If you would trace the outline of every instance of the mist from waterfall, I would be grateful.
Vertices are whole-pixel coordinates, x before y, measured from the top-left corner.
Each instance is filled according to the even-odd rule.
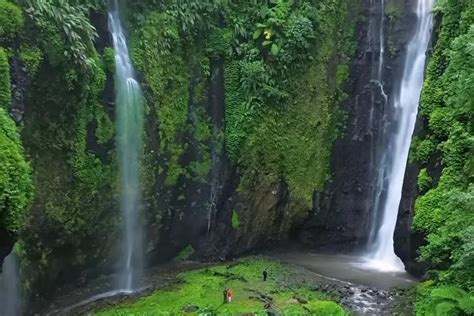
[[[404,265],[394,252],[394,235],[402,193],[402,189],[409,151],[416,121],[421,92],[423,84],[427,50],[429,45],[433,23],[432,9],[434,4],[434,0],[418,0],[416,4],[416,13],[417,19],[415,32],[408,44],[400,87],[394,91],[392,96],[393,100],[394,114],[392,123],[393,127],[386,138],[388,143],[381,161],[378,165],[380,169],[378,172],[380,176],[377,187],[376,199],[374,203],[374,212],[379,212],[380,221],[376,221],[373,225],[378,225],[374,230],[375,234],[367,255],[369,260],[368,265],[375,269],[387,271],[404,271]],[[381,195],[385,197],[381,200],[377,200]]]
[[[0,274],[0,316],[16,316],[21,315],[22,311],[21,300],[21,285],[19,273],[19,260],[17,256],[13,250],[4,260],[2,267],[2,274]]]
[[[120,190],[121,197],[120,206],[122,214],[122,220],[123,232],[121,249],[122,253],[119,275],[119,289],[125,291],[132,291],[137,285],[137,281],[141,274],[143,263],[143,244],[140,206],[141,202],[140,159],[142,148],[143,118],[143,98],[139,83],[135,79],[135,73],[130,58],[124,29],[121,22],[118,0],[110,0],[109,5],[109,30],[112,35],[115,54],[116,71],[115,76],[116,104],[117,146],[120,175]]]

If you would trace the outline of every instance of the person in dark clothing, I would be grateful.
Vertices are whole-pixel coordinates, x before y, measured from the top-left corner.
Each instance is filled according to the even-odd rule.
[[[223,294],[224,300],[224,304],[227,303],[228,303],[228,298],[227,300],[228,296],[228,290],[226,289],[224,289]]]
[[[266,270],[267,269],[264,269],[262,275],[263,273],[263,281],[266,281],[267,279],[268,274]]]

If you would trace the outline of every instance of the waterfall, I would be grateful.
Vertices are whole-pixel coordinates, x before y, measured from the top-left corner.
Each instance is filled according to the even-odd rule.
[[[0,274],[0,316],[14,316],[21,315],[21,286],[19,274],[19,261],[17,256],[13,250],[5,259],[2,268],[2,274]]]
[[[404,266],[400,259],[395,255],[393,238],[396,225],[408,155],[415,126],[420,96],[423,84],[427,49],[430,41],[433,22],[432,11],[434,0],[418,0],[416,6],[417,23],[415,33],[408,44],[400,86],[393,94],[394,119],[392,130],[388,131],[388,146],[379,165],[381,178],[377,191],[377,196],[384,195],[384,199],[380,201],[378,208],[373,212],[381,212],[380,219],[373,241],[367,256],[370,260],[369,265],[374,268],[387,271],[404,271]]]
[[[142,147],[143,119],[143,99],[139,83],[134,78],[135,73],[129,55],[125,33],[120,18],[119,5],[117,0],[110,0],[109,5],[109,30],[112,35],[115,54],[116,71],[115,78],[116,102],[117,146],[120,175],[120,181],[121,197],[120,206],[122,214],[123,227],[122,246],[122,258],[120,266],[119,289],[130,292],[136,285],[142,269],[143,254],[142,245],[142,229],[140,217],[141,188],[140,181],[140,159]]]

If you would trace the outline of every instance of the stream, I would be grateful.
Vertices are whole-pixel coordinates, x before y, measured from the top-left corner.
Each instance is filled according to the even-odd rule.
[[[405,314],[396,312],[402,309],[403,301],[399,295],[399,289],[406,289],[416,284],[416,280],[405,272],[382,272],[378,270],[370,269],[366,267],[366,259],[361,257],[345,255],[328,255],[299,252],[293,253],[273,255],[273,257],[284,262],[302,267],[316,274],[322,279],[323,289],[338,291],[343,298],[342,304],[356,315],[366,316],[373,315],[407,315]]]

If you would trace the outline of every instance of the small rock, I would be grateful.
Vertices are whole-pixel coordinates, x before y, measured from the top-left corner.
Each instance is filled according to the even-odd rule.
[[[295,295],[294,298],[295,299],[301,304],[306,304],[309,302],[306,299],[298,295]]]
[[[199,307],[195,305],[191,305],[187,306],[183,308],[184,312],[189,313],[193,313],[198,311],[199,309]]]
[[[280,316],[281,314],[279,312],[272,308],[270,308],[266,310],[268,316]]]

